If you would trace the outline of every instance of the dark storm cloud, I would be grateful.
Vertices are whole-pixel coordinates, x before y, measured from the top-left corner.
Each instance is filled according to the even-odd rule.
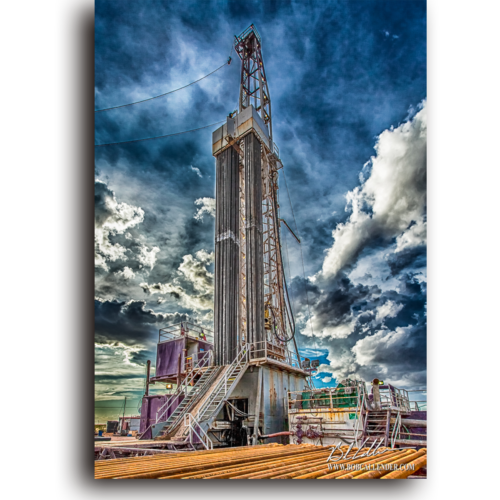
[[[306,301],[306,296],[310,302],[314,302],[321,293],[319,287],[308,279],[301,276],[295,276],[292,281],[288,284],[288,288],[291,295],[293,295],[294,300],[300,304],[305,304],[307,300]]]
[[[105,221],[111,216],[111,211],[108,206],[107,200],[114,198],[114,193],[109,189],[105,183],[97,182],[95,184],[95,205],[94,209],[95,217],[95,222],[97,226],[102,226]]]
[[[136,100],[135,94],[150,89],[153,95],[170,89],[169,83],[182,75],[200,73],[196,65],[218,53],[223,61],[234,35],[254,21],[262,36],[264,55],[271,91],[275,121],[274,132],[285,162],[299,227],[311,265],[318,263],[327,244],[329,229],[343,218],[343,193],[351,186],[363,164],[370,155],[374,136],[402,118],[411,104],[416,105],[425,95],[425,2],[406,2],[403,9],[392,2],[328,2],[311,6],[303,2],[262,2],[252,6],[221,2],[152,2],[147,5],[135,3],[98,2],[96,8],[96,69],[97,107]],[[194,116],[200,125],[222,118],[234,108],[238,93],[239,61],[233,52],[234,63],[206,80],[216,91],[212,92],[198,85],[161,99],[96,115],[96,139],[101,142],[149,136],[192,127]],[[205,180],[185,175],[185,169],[194,162],[204,171],[213,172],[213,160],[209,152],[210,131],[158,141],[97,149],[97,158],[122,169],[121,161],[168,174],[167,182],[190,198],[213,195],[213,176],[208,191]],[[289,205],[283,200],[283,216],[291,221]],[[195,53],[191,59],[182,49],[182,44],[190,46]],[[400,34],[397,41],[386,38],[385,31]],[[327,214],[335,210],[341,214],[334,218]],[[187,96],[187,105],[175,104]],[[328,219],[319,222],[318,214]]]
[[[322,327],[330,325],[337,325],[344,322],[356,309],[360,309],[366,306],[368,298],[373,300],[373,296],[381,291],[375,286],[353,285],[348,278],[344,276],[330,284],[331,290],[325,293],[322,298],[316,305],[314,309],[315,314]]]
[[[416,105],[425,95],[425,2],[405,2],[404,8],[391,2],[328,2],[311,6],[303,2],[277,3],[263,2],[252,9],[222,2],[192,3],[169,2],[129,3],[98,2],[96,9],[96,70],[97,106],[133,101],[132,95],[120,93],[152,86],[156,93],[167,90],[168,83],[178,75],[196,72],[192,65],[216,54],[224,60],[234,34],[254,22],[263,36],[266,67],[271,87],[276,139],[281,148],[295,202],[301,230],[310,225],[313,207],[318,214],[340,207],[338,198],[332,208],[332,191],[345,192],[355,179],[361,166],[370,155],[373,136],[400,120],[411,104]],[[223,117],[234,108],[237,98],[239,72],[237,57],[232,64],[206,81],[218,86],[215,93],[195,85],[187,90],[190,101],[172,116],[178,94],[135,106],[98,114],[96,118],[96,136],[102,142],[166,133],[169,123],[179,131],[193,124],[193,118],[204,124]],[[184,190],[194,188],[178,166],[190,164],[197,153],[205,159],[201,162],[208,167],[213,163],[207,147],[211,135],[201,132],[195,136],[183,136],[158,142],[103,148],[96,152],[114,164],[124,155],[133,163],[168,170],[174,183]],[[196,53],[191,61],[182,50],[179,41],[191,45]],[[400,38],[388,40],[383,31],[400,34]],[[313,252],[323,246],[319,237],[313,241]],[[169,30],[160,20],[167,14]],[[109,134],[101,140],[100,133]]]
[[[392,254],[388,257],[387,262],[394,277],[407,268],[418,268],[425,267],[426,263],[426,252],[427,254],[426,246],[421,245],[416,247],[404,249],[400,252]]]
[[[426,285],[409,273],[400,278],[399,291],[391,290],[383,292],[376,286],[367,287],[353,284],[345,275],[335,283],[329,282],[330,290],[325,290],[320,301],[312,307],[315,338],[319,341],[318,347],[329,348],[329,365],[322,365],[321,371],[332,373],[338,379],[354,375],[369,381],[378,376],[407,387],[425,385],[426,374]]]
[[[280,214],[301,237],[306,277],[316,275],[323,265],[325,253],[332,245],[332,231],[349,220],[345,195],[360,183],[358,176],[373,153],[376,137],[383,131],[404,121],[410,107],[415,107],[426,97],[426,1],[255,1],[156,1],[144,2],[99,0],[96,4],[95,39],[95,84],[97,109],[138,100],[178,88],[212,71],[227,59],[233,36],[254,22],[262,37],[264,58],[272,102],[274,139],[280,148],[297,225],[295,225],[283,176],[280,172]],[[185,257],[214,250],[214,220],[209,215],[197,221],[197,199],[215,197],[215,176],[211,145],[211,129],[159,140],[96,148],[96,170],[103,183],[96,192],[96,215],[98,222],[109,216],[104,199],[142,211],[142,217],[132,218],[125,231],[106,231],[106,268],[97,267],[96,295],[103,298],[96,306],[96,340],[148,346],[147,350],[127,354],[141,364],[149,355],[158,329],[175,319],[175,311],[195,313],[184,306],[194,286],[179,269]],[[376,254],[393,243],[372,238],[338,276],[328,280],[303,278],[299,248],[288,238],[290,271],[287,275],[298,324],[297,338],[301,347],[320,344],[329,349],[330,373],[371,376],[370,367],[359,364],[362,359],[381,370],[395,368],[395,377],[402,377],[404,362],[414,348],[420,351],[408,362],[416,381],[425,378],[425,352],[417,344],[425,344],[425,284],[416,273],[425,265],[425,248],[409,235],[397,251]],[[238,97],[240,63],[233,50],[233,63],[197,84],[173,94],[141,104],[95,114],[96,144],[148,137],[186,130],[218,121],[235,109]],[[385,265],[387,285],[374,271],[368,279],[355,281],[346,273],[368,256]],[[144,294],[141,284],[162,289],[176,279],[181,294]],[[153,268],[144,264],[141,248],[158,248]],[[209,303],[211,291],[203,290],[203,308]],[[308,308],[317,323],[312,336]],[[394,345],[397,358],[391,358],[389,345]],[[369,341],[378,339],[379,349]],[[329,330],[338,336],[322,335]]]
[[[150,309],[145,309],[145,301],[131,301],[127,302],[95,300],[95,337],[97,342],[104,343],[120,343],[132,346],[150,346],[157,341],[159,329],[169,323],[175,323],[188,320],[189,316],[185,314],[159,314]]]

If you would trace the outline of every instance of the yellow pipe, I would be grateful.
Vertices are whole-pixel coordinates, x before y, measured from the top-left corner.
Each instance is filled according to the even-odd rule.
[[[135,457],[134,461],[130,463],[130,459],[124,459],[108,460],[109,466],[104,468],[100,467],[98,472],[97,468],[95,473],[108,473],[112,470],[117,470],[126,466],[126,468],[133,466],[152,465],[172,463],[177,464],[193,462],[198,462],[213,461],[214,458],[205,456],[201,457],[194,455],[198,452],[191,452],[181,456],[175,455],[161,456],[149,457],[151,456],[141,457]],[[277,450],[257,450],[253,449],[238,453],[224,454],[222,455],[221,459],[227,459],[228,456],[235,456],[261,454],[275,454]]]
[[[197,461],[194,456],[189,459],[171,460],[164,460],[151,462],[149,461],[141,461],[135,464],[125,464],[124,468],[121,464],[117,464],[102,471],[96,471],[96,477],[100,477],[104,476],[111,477],[116,477],[116,475],[127,475],[131,472],[152,472],[156,470],[174,469],[178,469],[182,466],[190,467],[194,464],[200,465],[205,463],[210,464],[219,463],[226,463],[232,459],[224,454],[224,458],[216,461],[210,458],[198,459]],[[255,459],[261,456],[265,457],[267,454],[256,455],[252,453],[251,457]],[[248,456],[246,453],[244,456]]]
[[[381,479],[404,479],[411,475],[418,470],[423,467],[427,466],[427,456],[426,454],[416,460],[409,463],[409,466],[413,465],[413,470],[406,470],[394,471],[382,477]]]
[[[245,464],[238,463],[234,465],[226,465],[222,467],[217,465],[202,472],[194,472],[186,474],[179,474],[179,478],[211,478],[211,476],[221,474],[228,473],[236,469],[240,470],[263,465],[261,464],[277,463],[288,458],[282,459],[274,455],[272,456],[266,457],[261,460],[253,461],[249,463],[243,463]],[[295,454],[289,456],[288,460],[295,460],[296,456],[311,455],[296,452]],[[174,478],[173,476],[168,478]]]
[[[215,469],[204,474],[200,474],[189,478],[198,478],[217,479],[230,478],[235,475],[239,479],[246,475],[251,475],[255,474],[259,471],[272,468],[275,469],[281,464],[292,464],[296,462],[303,462],[307,460],[312,459],[321,454],[325,455],[325,452],[317,452],[313,454],[301,455],[296,455],[291,458],[278,460],[274,459],[267,461],[255,463],[242,467],[236,466],[230,470],[216,472]]]
[[[357,479],[375,479],[380,478],[385,475],[392,471],[389,470],[379,470],[375,471],[366,471],[362,474],[355,478]],[[390,465],[402,465],[413,461],[426,454],[426,450],[420,450],[414,453],[407,457],[404,457],[400,460],[395,461]]]
[[[275,475],[283,471],[289,470],[293,467],[295,468],[299,467],[303,468],[304,464],[311,463],[324,462],[329,455],[326,453],[318,453],[313,456],[307,457],[300,456],[288,461],[281,461],[274,464],[264,464],[262,467],[254,468],[246,473],[239,474],[231,478],[234,479],[260,479],[262,476]]]
[[[121,476],[122,479],[157,478],[182,474],[196,471],[207,470],[207,466],[209,467],[234,465],[238,464],[249,463],[253,461],[264,460],[269,454],[253,455],[249,456],[240,456],[233,459],[228,459],[216,461],[215,463],[212,461],[208,462],[194,461],[194,463],[185,464],[181,467],[165,467],[165,466],[158,468],[154,471],[143,472],[139,473],[135,472]],[[293,455],[297,451],[285,451],[274,456],[286,456]]]
[[[325,454],[324,450],[319,450],[313,453],[310,453],[291,458],[278,459],[272,458],[271,460],[249,465],[241,466],[237,465],[230,468],[233,470],[226,469],[227,474],[223,471],[211,471],[207,473],[197,474],[189,477],[192,479],[204,479],[202,478],[210,479],[213,477],[217,479],[227,479],[221,476],[235,476],[245,473],[242,471],[248,471],[253,468],[253,473],[254,472],[268,468],[276,468],[278,464],[294,463],[304,459],[305,458],[314,458]]]
[[[366,448],[361,450],[353,449],[346,458],[333,464],[340,465],[349,465],[363,464],[363,469],[351,471],[343,470],[333,471],[329,469],[327,460],[331,452],[332,446],[317,446],[308,444],[294,445],[279,445],[275,443],[256,447],[227,448],[191,452],[160,454],[99,461],[95,461],[95,478],[100,479],[116,478],[121,479],[144,478],[175,479],[282,479],[286,478],[301,479],[356,479],[381,478],[386,479],[405,478],[427,464],[426,449],[418,451],[412,450],[386,449],[385,453],[351,460],[355,453],[360,454],[370,449]],[[407,464],[415,470],[393,471],[366,471],[367,466],[388,464],[400,465]],[[342,452],[346,451],[348,447],[343,445]]]
[[[331,473],[331,469],[328,468],[328,463],[324,463],[320,468],[316,467],[311,471],[303,471],[299,474],[293,474],[293,479],[313,479],[322,478],[319,476],[325,476]],[[354,460],[349,457],[348,458],[334,463],[331,465],[355,464],[360,463],[371,462],[377,459],[374,457],[369,457],[364,457]],[[385,453],[377,456],[384,457],[393,456],[396,452],[396,450],[390,450]],[[289,478],[287,477],[278,477],[281,478]],[[355,455],[353,454],[351,457]]]
[[[320,461],[316,460],[299,466],[295,466],[292,468],[282,468],[274,470],[273,472],[262,475],[254,479],[289,479],[295,476],[302,475],[306,472],[317,470],[324,467],[328,467],[328,462],[324,458]],[[368,451],[368,448],[364,448],[359,451]],[[327,460],[330,455],[326,455]],[[334,456],[339,453],[335,452]],[[307,469],[303,468],[307,465]]]
[[[362,464],[366,465],[381,462],[385,460],[395,460],[395,458],[400,456],[406,452],[402,451],[392,450],[382,455],[376,455],[372,457],[365,457],[354,460],[344,460],[338,465],[345,465]],[[302,475],[293,479],[336,479],[351,472],[345,469],[343,470],[326,469],[324,468],[305,477]]]

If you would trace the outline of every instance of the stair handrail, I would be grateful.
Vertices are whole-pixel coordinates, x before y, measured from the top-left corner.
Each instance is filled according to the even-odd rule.
[[[177,399],[181,392],[185,392],[187,396],[187,388],[194,378],[196,370],[206,367],[211,366],[212,358],[213,355],[211,350],[209,350],[199,359],[194,363],[191,369],[187,374],[183,382],[179,384],[172,398],[171,398],[161,407],[157,411],[156,416],[155,423],[159,423],[159,419],[164,415]]]
[[[243,368],[248,362],[248,345],[243,345],[235,358],[225,371],[224,375],[207,399],[199,409],[196,415],[196,419],[200,421],[202,420],[206,410],[217,396],[221,388],[224,388],[224,394],[223,399],[227,395],[228,391],[232,386],[232,384],[228,387],[228,380],[238,367]]]
[[[358,384],[358,392],[356,413],[357,415],[359,410],[359,414],[355,425],[354,431],[354,435],[355,445],[357,448],[358,444],[358,439],[359,427],[364,408],[365,394],[365,392],[361,384]],[[360,391],[363,395],[361,397]],[[361,400],[361,405],[360,402],[360,398]],[[360,390],[361,387],[361,391]]]
[[[180,394],[184,392],[184,386],[181,384],[179,384],[176,390],[168,400],[157,410],[155,419],[155,423],[159,423],[159,419],[164,415],[173,404],[173,402],[177,400],[180,395]]]
[[[175,415],[176,410],[172,414],[166,421],[169,425],[164,428],[167,432],[170,430],[175,428],[181,422],[185,415],[185,414],[190,412],[190,406],[194,403],[195,405],[200,395],[202,396],[205,392],[204,388],[207,389],[213,382],[213,378],[217,376],[218,371],[215,371],[210,373],[202,384],[198,386],[207,372],[200,378],[195,387],[199,387],[199,391],[195,395],[194,400],[188,400],[187,404],[173,420],[169,424],[168,422],[171,417]]]
[[[191,413],[184,414],[184,426],[189,429],[189,442],[194,449],[193,440],[193,433],[197,436],[204,448],[208,450],[213,450],[213,443],[209,436],[203,429],[199,423],[196,419]],[[197,428],[200,432],[198,434]]]
[[[401,423],[401,414],[398,410],[396,420],[392,433],[391,438],[391,448],[394,448],[395,442],[399,434]]]

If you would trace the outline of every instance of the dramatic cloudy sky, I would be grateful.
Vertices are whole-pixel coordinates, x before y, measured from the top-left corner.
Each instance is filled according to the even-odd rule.
[[[98,109],[144,99],[185,85],[214,70],[232,56],[233,63],[195,85],[165,97],[137,105],[99,113],[95,117],[95,140],[97,145],[189,130],[221,120],[237,107],[240,65],[236,54],[230,51],[233,37],[254,22],[262,37],[264,57],[272,101],[274,138],[280,149],[297,225],[293,218],[283,178],[280,174],[281,213],[302,239],[305,268],[304,280],[299,247],[290,236],[286,236],[286,271],[298,323],[297,339],[303,354],[322,360],[316,385],[329,384],[349,375],[369,380],[376,376],[406,389],[426,386],[426,1],[228,1],[120,1],[100,0],[96,2],[95,39],[95,105]],[[174,321],[189,319],[212,325],[215,173],[211,148],[212,127],[193,133],[151,141],[95,148],[95,255],[96,397],[101,401],[142,395],[145,360],[154,358],[158,329]]]

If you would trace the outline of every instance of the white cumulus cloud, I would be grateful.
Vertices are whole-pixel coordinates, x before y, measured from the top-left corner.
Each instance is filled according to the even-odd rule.
[[[193,255],[185,255],[178,269],[179,278],[175,278],[172,282],[166,283],[157,283],[153,284],[141,283],[140,285],[147,294],[171,295],[179,300],[186,307],[198,311],[205,311],[213,309],[213,274],[208,271],[207,267],[214,259],[214,253],[209,253],[204,250],[200,250]],[[193,292],[188,291],[186,288],[192,288]],[[183,285],[178,281],[183,280]]]
[[[200,206],[194,216],[195,220],[203,220],[204,213],[210,216],[215,217],[216,211],[215,198],[203,197],[194,201],[195,205]]]
[[[200,169],[196,167],[190,166],[190,169],[196,173],[201,179],[204,176],[201,173]]]
[[[425,100],[420,110],[412,119],[395,128],[387,129],[379,136],[375,149],[377,155],[371,158],[371,171],[369,176],[361,185],[346,194],[347,208],[353,212],[346,222],[337,226],[332,234],[334,241],[325,258],[322,270],[324,277],[334,276],[341,270],[353,263],[369,240],[380,237],[387,239],[397,237],[399,249],[424,241],[425,236],[426,184],[426,158],[427,116]]]
[[[124,279],[127,280],[133,279],[135,277],[135,273],[134,272],[131,268],[127,267],[124,267],[124,269],[116,272],[114,273],[115,275]]]

